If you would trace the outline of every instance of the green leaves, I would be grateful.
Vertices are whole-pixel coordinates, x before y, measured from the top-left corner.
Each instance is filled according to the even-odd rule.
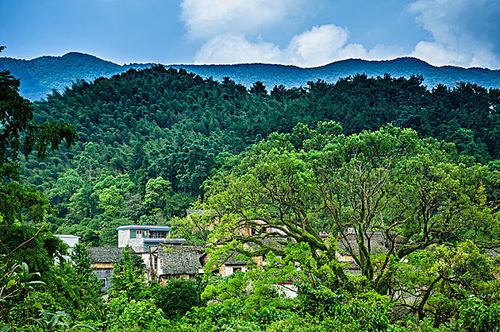
[[[125,247],[123,250],[122,256],[119,263],[114,266],[112,281],[112,287],[110,291],[111,296],[116,298],[122,296],[124,296],[130,299],[139,299],[141,294],[144,290],[145,287],[144,282],[144,271],[137,267],[133,259],[130,247]]]
[[[44,282],[36,279],[40,278],[40,273],[36,272],[30,272],[28,265],[24,262],[19,264],[15,264],[10,268],[3,264],[2,266],[2,278],[0,286],[0,302],[4,304],[9,301],[27,291],[32,290],[35,285],[44,285]]]
[[[435,243],[454,243],[468,239],[494,245],[498,228],[498,217],[487,201],[485,185],[497,172],[459,157],[450,146],[431,139],[420,140],[415,131],[388,126],[376,131],[350,135],[325,135],[300,124],[289,134],[276,134],[241,155],[240,162],[207,182],[207,194],[202,208],[215,226],[209,241],[214,246],[221,246],[244,252],[250,256],[265,256],[269,251],[283,257],[292,243],[307,244],[317,265],[308,264],[306,270],[318,280],[311,279],[311,284],[325,283],[334,287],[346,287],[350,284],[340,264],[328,264],[340,255],[350,256],[370,285],[381,293],[391,292],[390,284],[396,262]],[[339,241],[338,246],[321,238],[322,231]]]
[[[67,313],[60,311],[54,313],[44,310],[40,310],[40,317],[33,320],[42,330],[47,331],[65,331],[63,332],[72,331],[97,331],[93,327],[87,324],[81,324],[75,323]]]
[[[109,303],[108,320],[108,330],[117,332],[126,330],[135,331],[154,331],[166,329],[169,324],[168,320],[164,317],[162,310],[156,306],[153,299],[142,300],[128,299],[124,293],[121,296],[111,299]]]
[[[155,285],[152,290],[153,296],[157,305],[168,318],[179,318],[189,311],[192,307],[201,305],[200,293],[202,289],[202,285],[199,280],[170,279],[166,285]]]

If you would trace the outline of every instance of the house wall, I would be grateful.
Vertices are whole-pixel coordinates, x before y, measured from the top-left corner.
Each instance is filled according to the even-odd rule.
[[[68,245],[70,249],[74,248],[79,241],[79,237],[78,236],[70,235],[62,235],[56,234],[55,236],[57,237]]]
[[[121,248],[126,247],[130,240],[130,230],[128,229],[124,230],[118,230],[118,247]]]
[[[245,272],[247,271],[247,267],[243,265],[228,265],[224,264],[220,266],[219,271],[219,275],[222,276],[229,276],[233,274],[238,271]]]
[[[165,285],[167,284],[169,279],[182,279],[186,280],[194,277],[193,275],[185,274],[178,274],[176,275],[160,275],[159,278],[159,282],[161,285]]]
[[[79,242],[80,237],[72,235],[65,235],[55,234],[55,236],[59,238],[61,240],[68,245],[68,255],[63,255],[64,260],[69,261],[71,261],[71,256],[74,248]],[[56,258],[56,263],[60,263],[58,258]]]
[[[94,272],[98,279],[102,282],[102,286],[101,290],[104,292],[108,292],[112,285],[112,279],[113,271],[112,264],[108,264],[111,265],[111,268],[100,268],[94,267]]]
[[[97,263],[93,264],[93,269],[113,269],[113,264],[111,263]]]
[[[131,247],[134,252],[144,252],[144,243],[143,238],[133,238],[129,235],[131,235],[131,231],[135,233],[135,230],[125,229],[127,230],[119,230],[118,233],[118,246],[119,248],[123,248],[127,246],[127,245]]]

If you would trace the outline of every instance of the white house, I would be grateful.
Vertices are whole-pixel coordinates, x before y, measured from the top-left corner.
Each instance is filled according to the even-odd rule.
[[[74,248],[79,242],[80,237],[72,235],[55,234],[55,236],[61,240],[68,245],[68,255],[64,255],[63,257],[66,261],[70,261],[69,260]]]
[[[118,232],[118,248],[123,248],[129,245],[135,253],[148,253],[150,247],[158,247],[160,243],[165,243],[167,238],[170,234],[171,228],[168,226],[144,225],[125,225],[117,228]]]

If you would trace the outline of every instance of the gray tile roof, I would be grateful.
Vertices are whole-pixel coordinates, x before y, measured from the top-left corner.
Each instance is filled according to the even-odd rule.
[[[248,264],[248,260],[247,262],[244,258],[246,258],[240,254],[236,252],[230,252],[228,256],[225,256],[228,258],[225,258],[221,257],[221,259],[225,265],[230,265],[230,266],[234,265],[238,265],[238,266],[242,265],[244,266]]]
[[[87,247],[88,251],[89,257],[92,263],[117,263],[121,259],[122,253],[123,248],[111,247]]]
[[[204,252],[203,247],[178,245],[168,245],[160,247],[159,258],[160,267],[162,271],[162,275],[197,275],[202,267],[200,259]]]

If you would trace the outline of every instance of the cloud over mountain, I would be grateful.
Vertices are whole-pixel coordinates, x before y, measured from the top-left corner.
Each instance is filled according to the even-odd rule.
[[[238,63],[252,63],[256,62],[290,64],[306,67],[311,67],[323,65],[338,60],[353,58],[378,59],[398,56],[396,51],[381,46],[367,51],[362,45],[348,42],[348,31],[341,27],[331,24],[313,27],[309,30],[294,36],[290,41],[287,47],[282,49],[275,44],[261,40],[251,41],[244,35],[225,34],[210,39],[200,48],[195,57],[195,63],[208,64],[225,63],[229,64]]]
[[[254,42],[249,41],[243,34],[224,34],[215,37],[209,40],[200,48],[195,56],[195,63],[200,64],[213,64],[222,63],[226,64],[243,63],[254,63],[258,62],[267,63],[276,63],[280,60],[282,52],[279,47],[269,42],[258,41]]]
[[[473,66],[500,67],[500,61],[498,55],[500,48],[500,2],[496,0],[417,0],[410,4],[409,10],[416,14],[418,23],[431,34],[432,40],[418,42],[412,55],[437,65],[454,64],[468,67]]]
[[[182,19],[190,37],[204,42],[194,57],[195,63],[250,63],[254,62],[290,64],[306,67],[320,66],[335,61],[351,58],[360,58],[374,60],[389,59],[401,56],[415,56],[435,65],[481,66],[495,68],[500,66],[498,54],[500,50],[500,25],[498,21],[500,14],[500,3],[496,0],[414,0],[407,9],[415,16],[416,23],[429,32],[431,39],[418,41],[415,46],[406,50],[396,45],[386,45],[378,44],[370,48],[350,40],[349,29],[332,23],[314,26],[293,36],[280,46],[265,36],[272,36],[272,29],[301,16],[312,3],[300,0],[183,0],[181,5]]]

